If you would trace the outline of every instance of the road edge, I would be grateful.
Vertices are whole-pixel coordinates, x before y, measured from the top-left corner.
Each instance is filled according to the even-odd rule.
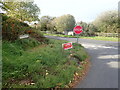
[[[68,83],[69,88],[78,88],[76,86],[82,82],[87,75],[91,66],[90,58],[89,56],[86,60],[85,58],[85,62],[87,63],[83,64],[83,68],[85,68],[81,71],[80,72],[81,74],[77,76],[75,76],[76,80],[73,80],[69,85]]]

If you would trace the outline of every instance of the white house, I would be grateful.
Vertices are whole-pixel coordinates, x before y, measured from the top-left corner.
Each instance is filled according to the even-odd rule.
[[[65,35],[72,35],[73,37],[74,33],[73,31],[69,31],[67,30],[63,32]]]
[[[73,31],[72,31],[68,31],[68,35],[72,35],[73,37],[74,33]]]

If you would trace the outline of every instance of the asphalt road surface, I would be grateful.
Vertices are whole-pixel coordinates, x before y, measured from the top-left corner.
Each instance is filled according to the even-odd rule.
[[[91,65],[91,66],[88,73],[84,79],[85,80],[83,80],[74,88],[118,88],[118,49],[119,45],[118,47],[118,42],[106,41],[97,40],[85,39],[79,39],[79,43],[83,45],[91,57],[90,59]],[[71,42],[75,42],[78,40],[75,38],[69,38],[59,37],[51,36],[47,36],[45,37],[52,38],[62,40],[66,40]]]

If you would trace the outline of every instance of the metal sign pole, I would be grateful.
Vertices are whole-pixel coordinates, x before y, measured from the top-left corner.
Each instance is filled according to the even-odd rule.
[[[79,33],[77,36],[77,42],[78,44]]]
[[[75,34],[78,34],[77,39],[77,44],[78,42],[79,35],[82,31],[82,27],[80,26],[76,26],[76,28],[75,26],[73,30]]]

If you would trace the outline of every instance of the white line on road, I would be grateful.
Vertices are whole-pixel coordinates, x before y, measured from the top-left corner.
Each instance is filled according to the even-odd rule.
[[[108,46],[99,45],[91,44],[81,44],[86,48],[91,48],[95,49],[100,48],[108,48],[115,49],[119,49],[116,47],[110,46],[112,47]]]

